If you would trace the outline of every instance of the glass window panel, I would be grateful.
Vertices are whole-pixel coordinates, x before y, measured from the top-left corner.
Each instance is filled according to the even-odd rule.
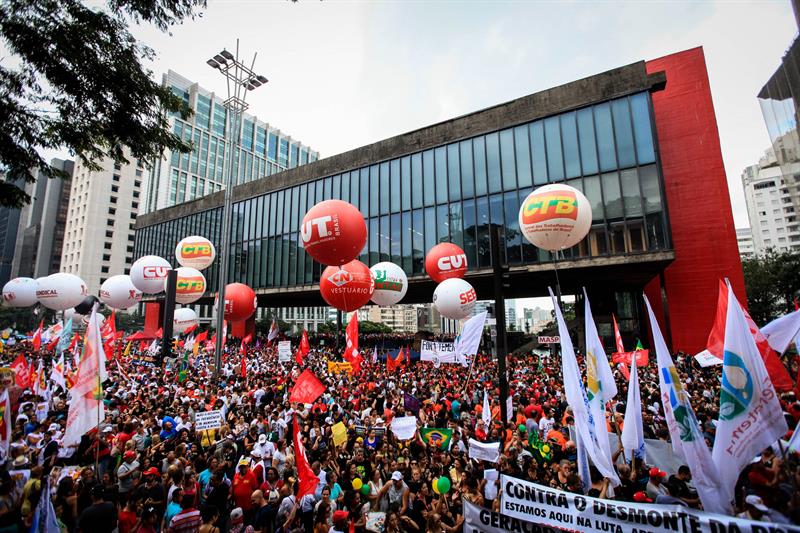
[[[331,197],[335,199],[342,199],[341,192],[341,175],[337,175],[333,177],[332,184],[332,188]]]
[[[437,213],[438,223],[436,226],[437,230],[436,239],[437,243],[450,241],[450,212],[447,204],[437,206]]]
[[[521,247],[521,236],[518,218],[520,204],[517,191],[512,191],[504,194],[503,201],[505,214],[504,235],[505,233],[506,258],[509,264],[518,264],[522,262]]]
[[[604,216],[603,205],[600,186],[600,176],[591,176],[583,179],[583,191],[582,191],[589,201],[592,209],[593,220],[603,220]]]
[[[532,182],[532,172],[530,154],[530,146],[528,132],[528,125],[519,126],[514,129],[514,139],[516,158],[516,165],[518,184],[519,188],[523,188],[531,186]]]
[[[551,182],[556,181],[560,181],[564,179],[564,171],[559,122],[559,118],[556,116],[545,119],[544,124],[546,147],[548,176]]]
[[[594,106],[594,114],[597,142],[599,152],[600,170],[605,171],[617,168],[610,106],[608,102]]]
[[[350,173],[344,173],[341,177],[341,198],[343,201],[350,202]]]
[[[422,201],[426,206],[434,204],[435,199],[435,184],[434,161],[434,155],[432,150],[428,150],[422,154],[423,164],[424,186],[423,197]]]
[[[499,143],[499,137],[498,133],[493,133],[485,136],[486,146],[487,173],[488,177],[488,190],[490,193],[500,191],[502,188],[500,162]]]
[[[628,167],[636,164],[636,159],[633,141],[633,135],[628,106],[627,98],[624,98],[611,101],[618,160],[619,167]]]
[[[390,166],[390,210],[394,213],[399,212],[401,208],[401,183],[400,162],[399,158],[391,161]]]
[[[390,258],[389,260],[397,265],[402,266],[401,259],[401,239],[402,241],[401,232],[401,218],[400,214],[393,214],[390,221],[391,225],[390,243]]]
[[[546,184],[548,180],[547,167],[547,160],[545,142],[544,125],[542,121],[537,121],[529,125],[529,131],[532,159],[534,184],[539,185]]]
[[[397,179],[399,181],[401,189],[401,210],[407,210],[412,207],[411,200],[411,191],[412,187],[411,172],[411,156],[407,156],[400,159],[400,174],[396,178],[393,172],[392,178],[393,180]]]
[[[404,211],[401,215],[401,226],[400,228],[402,240],[401,244],[402,264],[401,266],[408,276],[413,273],[413,257],[412,240],[413,238],[412,215],[411,211]]]
[[[391,240],[390,225],[390,220],[388,215],[385,215],[380,218],[379,237],[379,254],[380,252],[379,261],[390,261],[390,244]]]
[[[491,267],[490,224],[488,197],[479,197],[476,203],[477,233],[478,267]]]
[[[288,235],[286,241],[289,248],[288,281],[289,285],[293,285],[297,284],[297,233]]]
[[[255,256],[255,250],[254,241],[247,242],[247,249],[246,256],[247,260],[246,265],[246,269],[244,279],[246,279],[246,284],[251,287],[255,286],[254,280],[255,266],[254,268]]]
[[[658,212],[662,211],[662,207],[661,196],[657,171],[655,164],[639,168],[640,179],[642,187],[642,191],[645,202],[645,209],[647,214]]]
[[[319,179],[321,180],[316,180],[314,183],[316,190],[315,195],[317,202],[323,201],[324,199],[324,184],[323,180]]]
[[[647,93],[638,93],[630,97],[630,101],[634,131],[634,135],[638,157],[639,165],[655,162],[653,137]]]
[[[605,207],[605,212],[607,219],[611,220],[623,218],[623,204],[617,172],[602,174],[602,183]]]
[[[462,222],[463,226],[463,249],[467,257],[467,266],[474,267],[478,265],[477,254],[476,226],[475,211],[475,199],[470,199],[463,202]]]
[[[642,205],[638,177],[636,169],[627,169],[620,172],[621,187],[623,192],[625,213],[626,217],[636,217],[642,215]]]
[[[474,196],[475,187],[474,186],[472,150],[472,140],[468,140],[459,142],[460,162],[460,167],[461,179],[459,180],[462,188],[463,197],[467,198]]]
[[[438,204],[447,203],[448,197],[447,164],[446,151],[446,147],[439,147],[434,150],[436,183],[436,203]]]
[[[423,260],[426,251],[424,239],[424,218],[422,209],[417,209],[413,211],[412,239],[413,261],[413,273],[416,274],[424,272],[423,264]]]
[[[516,180],[516,171],[514,145],[513,130],[507,129],[500,132],[501,166],[503,188],[506,190],[516,189],[517,185]]]
[[[486,165],[485,142],[485,137],[478,137],[473,139],[473,155],[475,179],[475,192],[476,196],[486,195],[487,191],[487,178]]]
[[[329,177],[324,179],[323,184],[323,199],[328,200],[332,198],[332,178]]]
[[[431,207],[424,210],[424,228],[425,247],[424,245],[425,255],[437,242],[437,236],[436,217],[435,208]]]
[[[357,170],[355,170],[350,172],[350,202],[359,209],[363,213],[360,206],[360,172]]]
[[[298,220],[300,217],[305,215],[305,212],[299,216],[299,210],[298,212],[300,197],[300,187],[293,187],[292,190],[291,202],[290,206],[292,210],[290,214],[290,232],[297,232],[299,224],[298,225]]]
[[[369,168],[362,168],[360,171],[360,192],[359,209],[366,217],[370,212],[369,198],[370,196],[370,187]]]
[[[460,200],[461,196],[462,182],[462,178],[460,170],[459,153],[459,147],[458,143],[454,143],[447,146],[447,166],[449,190],[449,199],[452,201]]]
[[[301,224],[302,224],[302,220],[305,216],[306,212],[314,205],[308,207],[307,202],[308,195],[307,188],[307,184],[303,184],[303,185],[299,187],[299,204],[298,209],[294,217],[295,221],[293,222],[294,230],[292,231],[297,231]]]
[[[463,224],[463,215],[461,202],[455,202],[450,204],[449,217],[450,242],[454,243],[463,249],[464,243]]]
[[[411,156],[412,197],[412,204],[413,208],[418,208],[423,205],[424,187],[424,176],[422,160],[422,154],[418,153]]]
[[[380,250],[379,246],[380,244],[380,234],[379,221],[377,218],[369,219],[369,233],[368,237],[369,251],[369,265],[373,265],[380,261]]]
[[[592,108],[585,108],[577,111],[578,130],[582,168],[584,176],[585,175],[598,173],[598,167]]]
[[[379,193],[380,199],[379,208],[379,212],[381,215],[388,214],[390,205],[389,170],[389,162],[384,162],[380,164],[378,169],[380,186]]]
[[[566,176],[568,178],[576,177],[581,175],[580,153],[578,147],[576,116],[576,112],[569,112],[560,116],[560,122],[562,138],[563,153]]]

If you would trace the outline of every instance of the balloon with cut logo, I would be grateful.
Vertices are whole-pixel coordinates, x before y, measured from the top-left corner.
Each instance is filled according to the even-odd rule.
[[[254,290],[245,284],[239,283],[232,283],[225,286],[225,303],[224,316],[225,320],[236,322],[248,319],[255,311],[257,307],[257,299]]]
[[[204,237],[200,236],[191,236],[183,239],[177,244],[175,252],[176,259],[180,266],[194,268],[198,270],[203,270],[212,264],[215,258],[215,249],[213,243]]]
[[[56,273],[44,278],[40,278],[36,292],[37,300],[44,306],[53,310],[64,310],[78,306],[89,295],[87,286],[81,278],[69,273]]]
[[[184,304],[188,304],[196,301],[202,297],[206,289],[206,280],[203,274],[199,270],[189,267],[177,267],[176,291],[175,298],[177,303]],[[165,279],[165,289],[167,283]]]
[[[527,240],[539,248],[550,251],[556,251],[568,248],[577,244],[588,234],[592,220],[592,210],[588,199],[578,190],[566,184],[553,184],[540,187],[530,193],[522,203],[519,213],[519,222],[520,230]]]
[[[432,247],[427,254],[425,262],[425,267],[428,274],[435,282],[440,283],[446,279],[457,278],[462,278],[465,274],[468,268],[466,255],[460,247],[452,243],[446,242],[442,242]]]
[[[304,216],[301,228],[301,241],[306,252],[315,260],[322,264],[337,266],[350,262],[358,256],[366,244],[367,234],[366,224],[363,216],[355,206],[340,200],[326,200],[315,205]]]
[[[101,285],[99,293],[101,301],[110,308],[122,310],[130,308],[140,302],[142,297],[142,292],[134,286],[129,275],[116,275],[109,278]]]
[[[178,308],[174,310],[173,321],[173,335],[182,334],[190,328],[198,324],[198,317],[195,311],[190,308]]]
[[[363,263],[357,260],[353,260],[339,267],[335,266],[329,266],[324,270],[320,279],[320,291],[323,298],[329,305],[337,309],[347,312],[355,311],[367,303],[373,295],[374,289],[374,282],[369,268]]]
[[[470,283],[460,278],[451,278],[443,281],[436,288],[433,295],[433,305],[441,315],[447,318],[458,320],[469,317],[473,312],[477,298],[476,292]]]
[[[406,294],[408,287],[408,280],[406,274],[400,266],[390,262],[382,262],[372,266],[370,270],[374,280],[374,291],[371,299],[375,303],[381,306],[385,306],[394,305],[400,302]]]
[[[130,277],[132,282],[135,287],[144,293],[149,294],[156,294],[163,291],[166,278],[172,267],[168,261],[161,257],[153,255],[148,255],[140,258],[133,263],[130,270]]]
[[[37,301],[36,292],[38,285],[37,280],[26,277],[17,277],[6,283],[3,288],[3,302],[10,307],[26,307],[34,305]]]

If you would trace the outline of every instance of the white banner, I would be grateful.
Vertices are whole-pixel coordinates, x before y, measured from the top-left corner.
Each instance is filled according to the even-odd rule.
[[[492,443],[483,443],[471,438],[469,440],[469,458],[480,460],[484,460],[489,462],[496,463],[499,461],[500,447],[500,442]]]
[[[432,362],[436,365],[450,363],[458,363],[459,360],[453,343],[449,343],[421,340],[421,355],[420,360],[425,361]]]
[[[717,365],[722,365],[723,363],[722,359],[720,359],[707,350],[703,350],[694,356],[695,360],[704,368]]]
[[[547,528],[543,528],[535,524],[502,515],[489,509],[474,504],[466,500],[462,500],[464,521],[463,533],[505,533],[510,531],[519,532],[555,532],[555,529]]]
[[[391,423],[391,430],[399,440],[408,440],[413,438],[417,428],[417,420],[416,416],[407,416],[403,417],[394,417]]]
[[[641,504],[600,499],[550,488],[501,474],[501,496],[500,515],[492,525],[497,524],[495,529],[480,528],[476,529],[465,528],[465,532],[482,531],[549,531],[553,528],[589,533],[614,531],[618,533],[636,533],[644,531],[657,531],[691,533],[713,533],[736,531],[740,533],[800,533],[800,527],[744,520],[729,516],[708,513],[676,505]],[[512,529],[511,518],[536,521],[528,528]],[[478,516],[481,525],[488,518],[481,513]]]
[[[209,430],[219,428],[222,423],[222,416],[220,410],[211,410],[213,411],[201,412],[197,412],[195,415],[195,431]]]
[[[280,341],[278,344],[278,358],[279,362],[286,362],[291,361],[292,358],[291,341]]]

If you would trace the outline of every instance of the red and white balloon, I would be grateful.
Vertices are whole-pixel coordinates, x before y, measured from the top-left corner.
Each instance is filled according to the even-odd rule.
[[[179,308],[174,310],[173,321],[173,334],[177,335],[185,333],[189,329],[199,323],[197,313],[190,308]]]
[[[441,315],[447,318],[458,320],[469,317],[473,312],[477,299],[476,292],[470,283],[460,278],[451,278],[443,281],[436,288],[433,295],[433,305]]]
[[[99,293],[100,299],[105,305],[111,308],[122,310],[130,308],[140,302],[142,297],[142,292],[133,285],[130,276],[126,275],[116,275],[109,278],[101,285]]]
[[[435,282],[439,283],[447,279],[456,278],[462,278],[465,274],[468,268],[466,255],[460,247],[451,243],[443,242],[432,247],[427,254],[425,263],[426,271]]]
[[[11,280],[4,285],[2,293],[3,295],[3,302],[10,307],[26,307],[34,305],[37,301],[36,291],[38,284],[36,280],[28,277],[19,277]]]
[[[36,296],[39,302],[44,306],[53,310],[65,310],[77,306],[89,295],[87,286],[81,278],[69,273],[56,273],[44,278],[40,278],[36,292]]]
[[[522,203],[519,213],[519,225],[522,233],[527,240],[539,248],[550,251],[556,251],[572,247],[581,241],[589,232],[592,220],[591,206],[587,198],[578,190],[566,184],[553,184],[540,187],[530,193]]]
[[[323,298],[330,306],[345,312],[355,311],[367,303],[373,295],[375,285],[370,269],[363,263],[357,260],[353,260],[339,267],[335,266],[329,266],[323,271],[320,281],[320,291]]]
[[[144,293],[149,294],[157,294],[164,290],[165,281],[172,267],[168,261],[160,256],[148,255],[140,258],[132,264],[130,271],[130,277],[132,282],[135,287]]]
[[[252,316],[257,307],[257,299],[254,290],[245,284],[239,283],[227,284],[225,290],[225,303],[224,316],[225,320],[235,322],[245,320]]]
[[[188,304],[196,301],[202,297],[206,289],[206,280],[203,274],[199,270],[189,267],[180,267],[176,269],[177,273],[176,290],[175,298],[177,303],[184,304]],[[166,280],[165,282],[165,290],[166,288]]]
[[[176,260],[181,266],[193,268],[199,270],[203,270],[212,264],[215,258],[215,248],[212,242],[204,237],[200,236],[191,236],[183,239],[177,244],[175,252]]]
[[[315,205],[304,216],[301,228],[301,238],[305,251],[315,260],[324,265],[344,265],[357,257],[365,246],[367,237],[367,229],[363,216],[355,206],[340,200],[326,200]]]

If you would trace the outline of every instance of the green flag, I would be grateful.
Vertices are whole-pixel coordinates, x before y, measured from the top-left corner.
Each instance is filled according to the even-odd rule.
[[[539,456],[543,460],[550,461],[552,457],[552,451],[551,446],[539,438],[538,431],[535,429],[529,433],[528,440],[528,444],[534,454]]]
[[[421,428],[420,433],[422,440],[427,443],[434,444],[439,443],[441,450],[449,450],[452,438],[452,430],[445,428]]]

